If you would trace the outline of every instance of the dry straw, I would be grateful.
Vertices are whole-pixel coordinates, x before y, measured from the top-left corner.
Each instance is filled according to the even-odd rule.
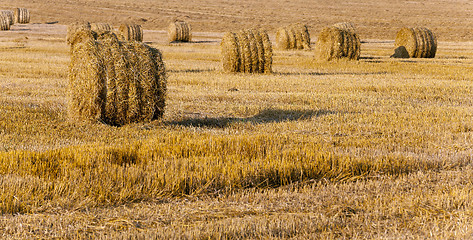
[[[24,8],[16,8],[14,12],[14,17],[16,22],[21,24],[25,24],[30,22],[30,14],[28,9]]]
[[[341,59],[358,60],[360,56],[361,45],[360,40],[357,34],[353,32],[335,27],[331,26],[323,29],[320,33],[316,44],[315,55],[316,59],[328,61],[336,59]]]
[[[90,24],[90,29],[98,33],[107,32],[111,32],[112,30],[112,26],[110,24],[106,23],[94,23]]]
[[[187,22],[183,21],[177,20],[170,23],[168,29],[168,38],[169,42],[190,42],[192,38],[191,29],[190,25]]]
[[[229,72],[263,73],[271,73],[272,59],[272,46],[267,33],[263,31],[253,30],[243,30],[236,33],[230,32],[226,33],[222,39],[221,43],[222,63],[224,71]]]
[[[121,24],[119,28],[119,34],[120,40],[129,41],[135,41],[142,42],[143,40],[143,30],[141,26],[142,25],[132,24]]]
[[[310,49],[310,37],[307,26],[299,23],[290,25],[278,29],[276,33],[276,44],[279,49]]]
[[[397,49],[402,46],[408,51],[409,57],[414,58],[434,58],[436,54],[437,46],[437,41],[435,35],[428,29],[424,27],[420,27],[410,28],[404,27],[399,30],[396,36],[395,43],[396,50]]]
[[[10,30],[10,23],[9,19],[7,15],[3,14],[0,13],[0,30],[3,31]]]
[[[121,42],[114,33],[104,32],[97,34],[90,30],[83,30],[75,33],[71,38],[71,62],[69,68],[68,107],[68,114],[71,120],[82,120],[97,121],[119,126],[134,122],[142,122],[157,119],[163,116],[165,104],[166,82],[165,69],[161,54],[158,50],[136,41]]]
[[[88,22],[75,22],[69,25],[68,24],[67,30],[66,41],[68,44],[72,44],[73,40],[72,38],[77,32],[85,30],[91,30],[91,24]]]
[[[5,15],[8,17],[9,25],[13,25],[14,23],[14,15],[13,11],[9,10],[2,10],[1,9],[0,14]]]

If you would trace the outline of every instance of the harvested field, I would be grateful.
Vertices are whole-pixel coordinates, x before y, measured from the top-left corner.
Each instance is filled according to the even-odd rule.
[[[172,1],[76,1],[54,0],[42,1],[6,0],[2,9],[21,7],[31,10],[32,16],[30,24],[14,24],[0,35],[0,237],[7,239],[347,239],[468,239],[473,236],[473,198],[471,179],[473,175],[473,71],[472,5],[467,1],[351,1],[345,2],[321,1],[317,5],[310,1],[242,1],[238,3],[216,0],[194,2]],[[130,42],[128,58],[141,62],[135,47],[144,43],[161,51],[167,75],[166,105],[162,117],[154,121],[125,124],[120,127],[107,124],[68,121],[68,70],[71,63],[71,46],[65,41],[69,22],[112,22],[115,26],[128,22],[136,22],[143,26],[143,42]],[[315,61],[314,54],[317,37],[324,27],[344,21],[353,22],[360,37],[361,49],[358,61]],[[435,58],[391,58],[392,54],[406,55],[395,44],[396,33],[403,26],[423,26],[436,34],[437,44]],[[257,43],[234,47],[232,51],[245,52],[247,58],[235,65],[252,71],[270,69],[267,74],[230,73],[223,71],[221,42],[227,32],[239,33],[244,27],[267,30],[268,35],[247,31],[243,35]],[[296,22],[308,23],[312,50],[287,50],[259,51],[275,44],[277,28]],[[187,20],[193,28],[192,43],[168,43],[167,24],[175,18]],[[118,112],[117,105],[105,102],[108,113]],[[425,44],[419,54],[426,55],[433,45]],[[420,40],[430,39],[428,32],[419,32]],[[99,53],[103,56],[114,57],[112,50]],[[135,70],[136,76],[150,71]]]

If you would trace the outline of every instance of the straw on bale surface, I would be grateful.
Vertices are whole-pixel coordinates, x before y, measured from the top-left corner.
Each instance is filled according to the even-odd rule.
[[[222,39],[221,43],[222,63],[224,71],[229,72],[263,73],[271,73],[272,57],[272,46],[267,33],[263,31],[253,30],[243,30],[236,33],[230,32],[226,33]]]
[[[361,49],[361,45],[359,37],[356,33],[345,30],[335,27],[331,26],[323,29],[320,33],[316,44],[315,55],[316,59],[327,61],[337,59],[341,59],[358,60],[360,56]]]
[[[94,23],[90,24],[90,29],[98,33],[107,32],[111,32],[112,30],[112,26],[110,24],[106,23]]]
[[[91,30],[91,24],[88,22],[75,22],[69,25],[68,24],[67,30],[66,41],[68,44],[72,44],[72,38],[74,35],[76,33],[80,31],[87,30]]]
[[[307,26],[299,23],[294,24],[281,28],[280,27],[276,33],[276,44],[279,49],[310,49],[310,37]]]
[[[14,17],[16,22],[21,24],[25,24],[30,22],[30,13],[28,9],[24,8],[16,8],[14,13]]]
[[[6,15],[8,18],[9,24],[12,25],[14,24],[14,15],[13,11],[9,10],[2,10],[1,9],[0,14]]]
[[[190,24],[184,21],[180,21],[179,20],[171,22],[168,28],[168,38],[169,42],[190,42],[192,38],[191,29]]]
[[[70,119],[82,121],[86,120],[97,121],[119,126],[134,122],[152,121],[163,116],[165,104],[166,82],[165,69],[161,54],[158,50],[136,41],[121,42],[114,33],[104,32],[98,35],[89,29],[78,32],[71,37],[71,62],[69,68],[68,103],[68,114]]]
[[[415,58],[434,58],[436,54],[437,46],[437,41],[435,35],[428,29],[424,27],[420,27],[410,28],[404,27],[399,30],[396,36],[395,45],[396,48],[403,46],[407,51],[410,57]]]
[[[141,26],[142,25],[134,24],[121,24],[119,28],[119,33],[120,40],[129,41],[137,41],[142,42],[143,40],[143,30]]]
[[[10,22],[7,15],[3,14],[0,14],[0,29],[1,31],[10,30]]]
[[[337,23],[331,26],[338,28],[342,30],[344,30],[355,33],[356,31],[354,24],[350,22],[339,22],[341,23]]]

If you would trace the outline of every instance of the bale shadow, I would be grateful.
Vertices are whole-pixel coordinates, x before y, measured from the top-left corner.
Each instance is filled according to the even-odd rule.
[[[377,75],[389,73],[386,71],[378,71],[376,72],[336,72],[330,73],[324,72],[326,73],[320,72],[309,72],[305,73],[285,72],[276,72],[272,74],[283,76],[324,76],[347,75]]]
[[[181,70],[167,70],[167,72],[178,73],[195,73],[212,72],[216,70],[214,69],[185,69]]]
[[[243,118],[222,117],[212,118],[190,118],[177,121],[171,121],[164,123],[167,125],[173,125],[189,127],[221,128],[225,128],[234,123],[251,123],[255,124],[274,123],[290,121],[304,120],[309,119],[313,117],[317,117],[330,114],[336,114],[336,112],[328,110],[293,110],[271,109],[266,109],[251,117]]]

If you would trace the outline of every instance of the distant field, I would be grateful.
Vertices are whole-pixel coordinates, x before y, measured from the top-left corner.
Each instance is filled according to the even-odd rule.
[[[0,33],[0,213],[0,237],[17,239],[34,238],[149,239],[291,238],[300,239],[416,239],[420,238],[465,239],[473,237],[473,63],[472,4],[467,1],[378,1],[374,3],[367,1],[266,1],[262,2],[244,1],[237,4],[229,1],[147,1],[17,1],[2,1],[5,7],[24,6],[31,10],[32,24],[13,25],[11,31]],[[150,123],[138,123],[119,127],[68,121],[65,111],[69,49],[65,42],[66,24],[80,18],[95,22],[109,22],[116,26],[131,19],[145,25],[144,42],[162,51],[168,77],[168,92],[164,118]],[[361,60],[355,61],[316,62],[313,50],[285,51],[274,49],[273,74],[229,74],[222,71],[219,43],[224,31],[256,26],[267,28],[274,45],[275,28],[297,21],[309,24],[314,48],[317,31],[322,27],[340,21],[354,21],[362,39]],[[436,59],[392,59],[395,32],[403,25],[430,27],[439,39]],[[187,19],[193,26],[193,42],[168,44],[165,29],[170,19],[177,17]]]

